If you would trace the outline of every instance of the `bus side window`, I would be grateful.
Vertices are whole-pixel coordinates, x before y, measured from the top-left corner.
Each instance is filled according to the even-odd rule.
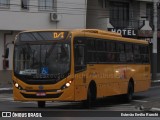
[[[125,48],[124,43],[117,43],[117,52],[119,52],[119,62],[121,63],[126,62]]]
[[[78,72],[84,70],[86,68],[85,57],[85,49],[84,45],[75,45],[75,71]]]
[[[127,43],[125,44],[126,58],[127,62],[133,62],[134,58],[133,60],[134,56],[133,58],[133,53],[132,44]]]
[[[117,60],[116,56],[117,58],[116,53],[117,55],[116,50],[116,43],[114,42],[109,42],[105,45],[108,45],[105,47],[109,47],[107,49],[107,60],[105,61],[110,62],[117,62]]]
[[[94,38],[88,38],[87,41],[87,47],[86,45],[87,49],[86,47],[87,55],[86,54],[87,61],[86,62],[90,64],[97,62],[96,61],[96,53],[95,40]]]
[[[142,45],[144,46],[140,46],[140,51],[142,63],[149,63],[149,53],[148,46]]]
[[[134,52],[134,62],[137,63],[141,63],[141,59],[140,52],[139,45],[135,45],[132,47],[134,47],[133,51],[134,50],[133,54]]]

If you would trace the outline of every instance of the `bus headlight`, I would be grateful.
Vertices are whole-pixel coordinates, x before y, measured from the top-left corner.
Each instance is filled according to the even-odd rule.
[[[70,81],[64,84],[61,88],[61,90],[62,90],[69,87],[71,85],[72,81],[70,79]]]
[[[70,83],[66,83],[66,87],[69,87],[70,85]]]
[[[17,83],[15,83],[15,87],[18,88],[19,86],[19,84]]]
[[[14,86],[20,90],[23,90],[23,88],[17,83],[13,84],[16,85]]]

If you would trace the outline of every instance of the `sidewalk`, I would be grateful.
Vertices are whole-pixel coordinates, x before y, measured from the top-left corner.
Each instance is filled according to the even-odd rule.
[[[7,82],[3,83],[0,83],[0,94],[5,93],[12,93],[13,88],[12,87],[12,83],[10,82],[5,83]]]
[[[160,80],[153,80],[151,84],[151,86],[160,86]]]
[[[12,83],[11,82],[7,82],[9,83],[0,84],[0,94],[5,93],[12,93],[13,88],[12,87]],[[151,87],[158,86],[160,86],[160,80],[153,80],[151,84]]]

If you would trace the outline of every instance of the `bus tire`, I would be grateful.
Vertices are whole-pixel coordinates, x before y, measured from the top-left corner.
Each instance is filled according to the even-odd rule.
[[[127,102],[131,102],[133,98],[134,91],[134,87],[133,82],[129,82],[128,87],[127,94],[125,94],[125,101]]]
[[[38,107],[40,108],[44,108],[45,106],[45,101],[38,101]]]
[[[83,105],[84,107],[89,109],[90,107],[91,109],[92,103],[92,99],[91,95],[92,97],[91,88],[89,86],[87,93],[87,100],[85,100],[83,101]]]
[[[83,101],[83,105],[84,107],[89,109],[90,108],[92,107],[93,103],[96,99],[96,93],[97,91],[95,82],[92,81],[89,86],[88,88],[87,95],[87,100],[85,100]]]

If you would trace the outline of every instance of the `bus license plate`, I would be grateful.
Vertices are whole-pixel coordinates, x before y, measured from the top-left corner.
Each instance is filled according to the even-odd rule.
[[[36,96],[46,96],[46,93],[44,92],[40,92],[36,93]]]

